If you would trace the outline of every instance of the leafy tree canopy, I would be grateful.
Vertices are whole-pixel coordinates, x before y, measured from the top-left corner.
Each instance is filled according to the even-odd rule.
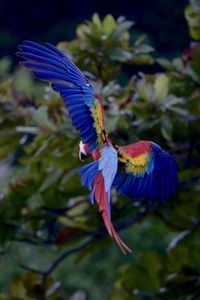
[[[175,197],[153,212],[150,203],[119,197],[113,192],[112,218],[117,230],[123,230],[129,245],[133,245],[136,249],[134,253],[125,257],[107,235],[96,207],[89,204],[88,190],[80,186],[80,179],[77,171],[80,166],[77,147],[80,138],[72,125],[61,99],[44,84],[34,80],[29,72],[19,67],[11,72],[9,59],[5,58],[0,61],[0,160],[1,189],[0,198],[0,247],[1,263],[0,286],[0,299],[108,299],[112,300],[131,299],[198,299],[200,292],[200,260],[199,256],[200,250],[199,230],[200,226],[200,103],[200,45],[198,41],[200,37],[200,1],[192,0],[185,12],[192,38],[197,41],[190,44],[183,55],[170,61],[164,58],[155,58],[152,47],[146,43],[144,35],[135,39],[133,23],[123,18],[115,19],[109,14],[102,21],[96,13],[90,21],[77,27],[77,39],[67,42],[60,42],[57,46],[69,55],[77,65],[91,77],[98,91],[102,94],[106,113],[106,123],[108,131],[115,142],[121,145],[132,143],[140,139],[154,140],[170,153],[178,163],[180,185]],[[158,73],[135,73],[139,65],[158,64],[162,71]]]

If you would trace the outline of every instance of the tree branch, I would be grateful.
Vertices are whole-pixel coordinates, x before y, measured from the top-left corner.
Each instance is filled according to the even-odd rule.
[[[154,214],[156,216],[166,224],[171,227],[179,231],[181,230],[181,231],[186,229],[184,226],[184,228],[181,226],[172,222],[169,220],[163,215],[159,212],[157,211],[155,211]]]
[[[23,264],[19,265],[22,266],[20,267],[28,271],[42,275],[44,277],[43,280],[47,280],[46,279],[58,266],[65,258],[71,255],[80,251],[88,246],[94,239],[94,237],[91,238],[80,245],[76,247],[69,249],[68,249],[62,253],[57,257],[46,271],[39,270],[31,267],[29,267]]]

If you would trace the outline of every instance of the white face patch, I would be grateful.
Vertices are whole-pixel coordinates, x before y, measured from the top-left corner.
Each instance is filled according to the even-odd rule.
[[[85,155],[87,155],[87,153],[86,153],[84,145],[85,145],[82,141],[82,139],[79,144],[79,148],[80,152],[84,154]]]

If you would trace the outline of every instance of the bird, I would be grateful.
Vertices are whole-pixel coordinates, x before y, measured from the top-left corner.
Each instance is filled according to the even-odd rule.
[[[149,200],[153,203],[162,203],[173,195],[178,185],[177,165],[174,159],[158,145],[151,141],[142,140],[132,144],[123,146],[115,145],[109,136],[105,128],[103,103],[101,95],[97,92],[89,79],[72,61],[68,56],[55,46],[49,43],[39,44],[35,42],[26,40],[21,43],[18,47],[19,51],[15,54],[21,58],[19,63],[23,66],[31,70],[34,76],[38,79],[50,83],[52,89],[59,93],[70,116],[72,123],[79,132],[81,137],[79,145],[79,157],[81,161],[91,156],[94,160],[80,168],[81,182],[82,186],[87,186],[90,192],[90,200],[92,204],[96,203],[101,214],[106,228],[109,234],[116,242],[124,254],[133,251],[127,246],[116,231],[111,220],[111,192],[114,188],[118,194],[126,196],[133,199]]]

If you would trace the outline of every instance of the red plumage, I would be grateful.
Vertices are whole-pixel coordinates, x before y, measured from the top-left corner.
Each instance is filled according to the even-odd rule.
[[[109,215],[108,198],[108,194],[105,190],[104,178],[103,177],[101,171],[99,171],[94,179],[93,188],[95,199],[99,207],[99,211],[101,212],[104,223],[111,237],[113,237],[117,243],[124,254],[127,252],[132,252],[132,250],[122,241],[120,237],[115,230],[113,226]]]
[[[137,142],[136,143],[125,146],[122,146],[118,147],[118,150],[123,149],[127,155],[131,155],[129,156],[134,157],[141,155],[145,153],[151,153],[152,151],[152,144],[148,141],[142,141],[144,140]]]
[[[100,153],[99,149],[94,149],[91,153],[89,150],[89,144],[87,143],[85,144],[83,144],[83,148],[84,152],[87,157],[91,157],[92,156],[94,160],[98,160],[99,159],[101,154]]]

